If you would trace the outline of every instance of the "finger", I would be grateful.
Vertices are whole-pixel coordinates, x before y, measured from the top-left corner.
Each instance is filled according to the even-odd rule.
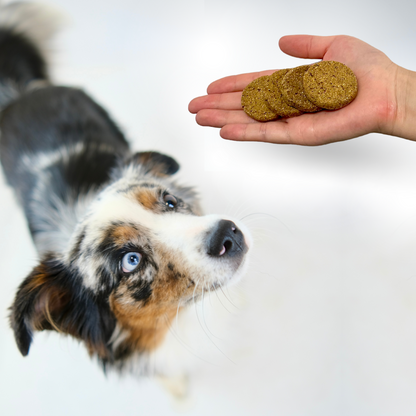
[[[220,131],[220,136],[225,139],[239,141],[256,141],[280,144],[287,144],[308,145],[308,146],[325,144],[327,142],[321,138],[313,138],[305,131],[303,135],[298,133],[302,130],[292,119],[286,120],[282,119],[274,122],[253,124],[233,124],[225,125]],[[308,115],[300,116],[301,117],[308,117]]]
[[[191,113],[196,113],[203,109],[213,109],[232,110],[236,110],[241,109],[241,92],[232,92],[234,93],[220,94],[211,94],[193,99],[189,104],[188,108]]]
[[[272,123],[246,124],[226,124],[220,131],[220,136],[225,139],[239,141],[256,141],[273,143],[286,144],[292,143],[290,135],[285,121],[280,120]]]
[[[248,116],[241,110],[232,110],[230,111],[205,109],[198,112],[196,116],[196,121],[199,125],[203,126],[218,127],[222,127],[228,124],[245,124],[258,123],[252,119]]]
[[[301,58],[318,59],[322,59],[336,36],[322,36],[300,35],[283,36],[279,41],[279,48],[285,53],[289,55]]]
[[[264,75],[271,75],[276,70],[268,70],[264,71],[243,74],[230,76],[217,80],[210,84],[207,89],[208,94],[225,93],[241,91],[252,81],[257,78]]]
[[[358,117],[355,116],[355,123],[350,122],[352,118],[345,114],[345,108],[337,111],[323,111],[318,113],[306,114],[288,119],[282,119],[274,122],[260,123],[225,125],[220,132],[221,137],[231,140],[246,141],[258,141],[274,143],[306,145],[311,146],[320,145],[353,138],[366,133],[368,129],[362,125],[363,121]]]

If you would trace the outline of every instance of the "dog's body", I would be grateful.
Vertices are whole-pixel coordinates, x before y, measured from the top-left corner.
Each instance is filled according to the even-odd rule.
[[[154,152],[132,153],[124,136],[105,111],[81,90],[50,85],[41,43],[34,35],[37,18],[32,16],[34,29],[19,23],[22,16],[40,12],[35,5],[9,5],[0,11],[0,158],[7,181],[13,187],[26,215],[30,231],[40,256],[40,262],[20,286],[11,309],[11,322],[18,346],[23,355],[28,354],[34,330],[54,330],[71,335],[85,343],[89,352],[107,366],[122,368],[130,365],[144,373],[151,358],[153,371],[164,374],[168,348],[166,335],[174,317],[202,295],[238,279],[244,271],[249,243],[247,232],[230,220],[215,215],[203,216],[194,190],[174,183],[172,176],[180,167],[173,158]],[[181,358],[172,356],[173,367],[180,367]]]

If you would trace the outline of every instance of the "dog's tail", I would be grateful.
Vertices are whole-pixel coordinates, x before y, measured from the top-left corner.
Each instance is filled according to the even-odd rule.
[[[16,99],[24,92],[35,85],[49,80],[47,65],[48,45],[51,38],[60,27],[63,21],[62,15],[48,6],[40,4],[19,2],[0,6],[0,110]]]

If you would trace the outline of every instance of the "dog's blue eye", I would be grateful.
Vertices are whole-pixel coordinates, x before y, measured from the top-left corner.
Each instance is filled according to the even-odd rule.
[[[137,268],[140,263],[142,256],[140,253],[134,252],[130,252],[126,254],[125,254],[122,259],[122,268],[123,272],[128,273],[133,271]]]

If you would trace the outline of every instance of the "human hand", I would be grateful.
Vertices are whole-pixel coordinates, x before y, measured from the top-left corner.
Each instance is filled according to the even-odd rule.
[[[323,111],[316,113],[306,113],[296,117],[267,122],[257,122],[245,114],[241,106],[242,90],[254,79],[260,76],[273,74],[274,70],[225,77],[210,84],[207,90],[208,95],[196,98],[189,103],[189,111],[196,114],[196,122],[202,126],[221,127],[220,136],[226,139],[245,141],[258,141],[307,145],[319,145],[349,139],[373,132],[377,132],[404,136],[399,125],[403,120],[403,112],[399,100],[403,101],[405,93],[396,89],[404,85],[407,71],[393,63],[385,54],[360,40],[349,36],[335,36],[327,37],[303,35],[294,35],[281,38],[279,44],[282,51],[289,55],[301,58],[332,60],[344,63],[354,71],[358,81],[358,95],[352,103],[342,109],[334,111]]]

